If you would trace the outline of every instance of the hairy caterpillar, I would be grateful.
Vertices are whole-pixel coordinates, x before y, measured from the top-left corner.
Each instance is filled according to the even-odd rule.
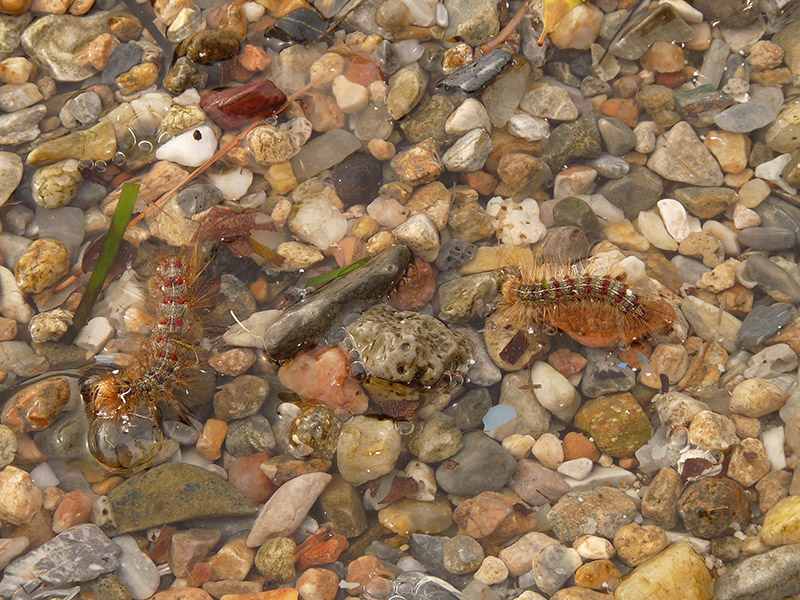
[[[674,317],[673,309],[668,304],[641,285],[633,284],[626,273],[617,267],[608,268],[596,263],[559,266],[543,261],[529,269],[516,267],[507,269],[501,288],[498,309],[505,318],[520,329],[554,328],[563,332],[585,346],[600,348],[627,344],[671,327]]]
[[[198,362],[193,342],[197,335],[194,311],[200,300],[198,279],[202,269],[197,257],[179,253],[161,258],[154,263],[155,276],[152,281],[152,293],[155,298],[156,314],[151,335],[143,340],[132,364],[91,377],[81,387],[87,413],[91,420],[88,437],[90,451],[97,460],[111,469],[126,472],[132,472],[151,465],[163,443],[159,402],[165,402],[174,407],[184,418],[188,413],[173,392],[187,377]]]

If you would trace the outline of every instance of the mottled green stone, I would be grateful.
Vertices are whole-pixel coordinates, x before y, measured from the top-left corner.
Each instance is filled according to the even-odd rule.
[[[111,491],[108,496],[117,525],[112,534],[116,535],[189,519],[231,516],[244,516],[253,514],[256,508],[250,501],[231,485],[212,473],[194,465],[173,462],[163,464],[130,478]]]
[[[594,440],[599,449],[615,457],[624,458],[633,456],[636,450],[646,443],[652,436],[652,427],[648,418],[632,394],[626,392],[599,397],[584,404],[575,416],[574,422],[578,428],[588,433]]]

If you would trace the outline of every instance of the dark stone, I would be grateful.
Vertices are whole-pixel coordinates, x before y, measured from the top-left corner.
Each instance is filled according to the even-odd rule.
[[[203,211],[222,202],[224,198],[221,191],[214,186],[206,183],[194,183],[178,191],[176,198],[177,202],[188,216],[194,215]]]
[[[588,362],[581,381],[581,390],[584,395],[590,398],[594,398],[609,394],[628,391],[635,386],[635,372],[627,367],[620,366],[617,361],[611,361],[606,358],[606,353],[593,350],[587,350],[587,358]]]
[[[662,196],[663,190],[662,178],[646,167],[638,165],[634,165],[628,174],[619,179],[607,181],[597,192],[605,197],[616,206],[623,210],[625,217],[630,220],[635,219],[640,212],[652,208]]]
[[[787,303],[778,303],[768,306],[760,305],[755,307],[744,319],[739,332],[740,340],[740,347],[745,350],[749,350],[762,343],[774,334],[778,332],[780,328],[792,319],[792,305]]]
[[[275,113],[286,101],[286,95],[280,90],[268,79],[259,79],[239,87],[213,92],[203,97],[201,101],[201,106],[212,120],[224,129],[234,129],[250,122],[263,119]]]
[[[459,496],[471,497],[485,491],[499,491],[509,481],[517,467],[516,460],[494,440],[482,432],[469,432],[463,436],[463,448],[437,468],[435,475],[438,484],[445,492]]]
[[[197,63],[206,65],[235,56],[239,51],[240,43],[234,34],[227,30],[221,29],[205,29],[195,33],[185,42],[181,43],[180,50],[176,49],[178,53],[185,49],[185,56]]]
[[[555,262],[565,262],[572,263],[587,258],[589,254],[590,243],[583,229],[571,226],[550,227],[542,244],[542,256],[545,260],[549,260]]]
[[[749,257],[746,262],[747,271],[751,279],[757,282],[762,289],[769,293],[779,293],[785,297],[772,296],[782,301],[800,302],[800,283],[783,268],[761,255],[754,254]]]
[[[568,197],[559,201],[553,208],[553,218],[555,226],[574,226],[585,231],[589,232],[598,230],[601,226],[600,221],[591,208],[586,202],[576,197]]]
[[[730,534],[735,530],[742,530],[750,523],[751,513],[751,506],[745,490],[739,483],[726,477],[700,480],[690,484],[684,491],[679,501],[679,511],[688,532],[692,535],[705,539],[711,539]]]
[[[378,197],[378,193],[383,177],[383,171],[382,164],[370,155],[359,153],[354,153],[346,158],[335,167],[333,174],[333,183],[337,194],[346,207],[356,204],[368,204]]]
[[[800,242],[800,208],[778,199],[771,195],[754,209],[761,219],[761,227],[775,227],[793,230],[797,238],[799,244]]]
[[[401,279],[411,260],[411,251],[405,245],[396,245],[384,250],[365,265],[337,279],[296,305],[288,309],[268,330],[266,335],[265,352],[274,360],[285,360],[311,344],[328,330],[343,316],[345,311],[352,312],[363,310],[393,290]]]
[[[325,35],[329,26],[328,22],[315,11],[308,8],[299,8],[278,20],[268,31],[267,35],[283,41],[291,41],[299,43],[313,42]]]
[[[131,43],[118,45],[113,51],[109,59],[106,67],[103,71],[101,79],[104,84],[109,84],[113,83],[116,77],[128,71],[142,61],[143,55],[143,50],[139,47]]]
[[[581,84],[581,80],[572,73],[569,63],[561,61],[551,61],[545,65],[546,73],[565,84],[572,87],[579,87]]]
[[[325,488],[315,503],[315,513],[319,516],[321,521],[330,522],[335,531],[348,538],[354,538],[362,534],[367,528],[367,515],[362,503],[362,499],[357,489],[345,480],[338,474],[333,474],[331,481]]]
[[[128,479],[107,494],[117,524],[113,534],[117,535],[195,518],[253,515],[256,507],[235,488],[217,476],[202,468],[185,463],[167,462]]]
[[[468,65],[449,75],[438,83],[436,87],[453,92],[459,92],[469,95],[474,95],[502,72],[511,62],[513,57],[508,51],[496,49],[477,59]]]
[[[596,158],[600,156],[602,151],[600,140],[600,135],[596,113],[584,113],[576,121],[564,123],[558,126],[552,131],[545,144],[543,159],[550,167],[554,173],[560,172],[564,167],[577,158]]]
[[[445,128],[446,120],[455,108],[449,98],[442,94],[436,94],[423,101],[420,107],[400,122],[400,128],[408,140],[413,143],[418,143],[428,138],[433,138],[438,144],[443,145],[447,139]]]
[[[477,246],[471,243],[453,238],[442,245],[435,261],[436,267],[443,272],[457,270],[467,262],[472,259],[477,251]]]
[[[175,94],[179,94],[189,88],[204,89],[208,80],[208,73],[197,65],[185,57],[181,57],[170,67],[164,79],[164,87],[169,91]]]
[[[478,429],[483,427],[483,418],[492,405],[492,399],[487,389],[483,387],[470,390],[458,399],[454,405],[444,411],[454,417],[457,426],[463,431],[467,431],[473,429]]]
[[[754,22],[759,16],[760,12],[758,3],[754,2],[746,2],[744,3],[739,0],[695,0],[694,7],[698,10],[703,13],[704,19],[709,22],[718,22],[722,25],[733,27],[744,27]]]

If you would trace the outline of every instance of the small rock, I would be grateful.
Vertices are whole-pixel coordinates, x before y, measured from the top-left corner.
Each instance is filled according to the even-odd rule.
[[[633,396],[627,393],[599,397],[583,405],[575,416],[575,425],[590,434],[600,449],[616,457],[628,457],[652,437],[652,429],[649,420]]]
[[[69,273],[69,258],[66,247],[60,240],[49,238],[35,240],[21,255],[15,268],[15,277],[20,290],[27,293],[38,293],[55,284]]]
[[[797,576],[800,566],[800,544],[791,544],[774,549],[759,555],[747,558],[735,566],[727,570],[716,582],[714,600],[744,600],[749,597],[756,597],[760,600],[780,600],[800,591],[800,581]]]
[[[689,543],[684,542],[670,546],[648,561],[636,568],[615,590],[614,597],[620,600],[633,600],[645,597],[657,600],[668,600],[679,597],[689,600],[711,600],[713,588],[712,578],[701,557],[695,553]],[[675,573],[681,573],[681,577],[676,577]]]
[[[694,536],[709,539],[726,535],[735,530],[741,530],[749,524],[751,515],[750,503],[743,487],[732,479],[724,478],[703,479],[689,484],[682,494],[679,503],[679,511],[688,532]]]
[[[633,521],[636,514],[636,503],[622,491],[613,488],[601,487],[584,492],[570,492],[562,497],[548,514],[547,519],[558,539],[566,543],[571,543],[584,534],[598,535],[611,539],[621,527]]]
[[[568,92],[562,88],[552,85],[540,85],[527,93],[520,102],[519,108],[535,117],[561,121],[574,121],[579,117],[578,109],[572,101]]]
[[[469,432],[463,436],[464,448],[436,469],[436,480],[440,487],[447,492],[460,496],[473,496],[487,490],[496,491],[500,489],[508,482],[516,468],[516,461],[496,442],[481,432]]]
[[[709,186],[720,186],[723,182],[723,175],[718,163],[713,156],[698,138],[693,129],[689,123],[681,122],[673,126],[669,132],[658,138],[655,151],[651,155],[646,166],[668,180],[698,185]],[[686,167],[691,164],[691,171]]]

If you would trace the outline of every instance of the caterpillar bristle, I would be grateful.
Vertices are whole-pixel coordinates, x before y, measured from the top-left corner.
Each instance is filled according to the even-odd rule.
[[[547,327],[554,327],[585,346],[601,348],[629,344],[657,332],[669,329],[674,319],[673,310],[665,301],[630,283],[628,275],[617,263],[607,266],[600,261],[567,264],[535,259],[531,267],[514,266],[504,269],[505,277],[501,287],[498,309],[506,320],[521,330],[536,330]]]

